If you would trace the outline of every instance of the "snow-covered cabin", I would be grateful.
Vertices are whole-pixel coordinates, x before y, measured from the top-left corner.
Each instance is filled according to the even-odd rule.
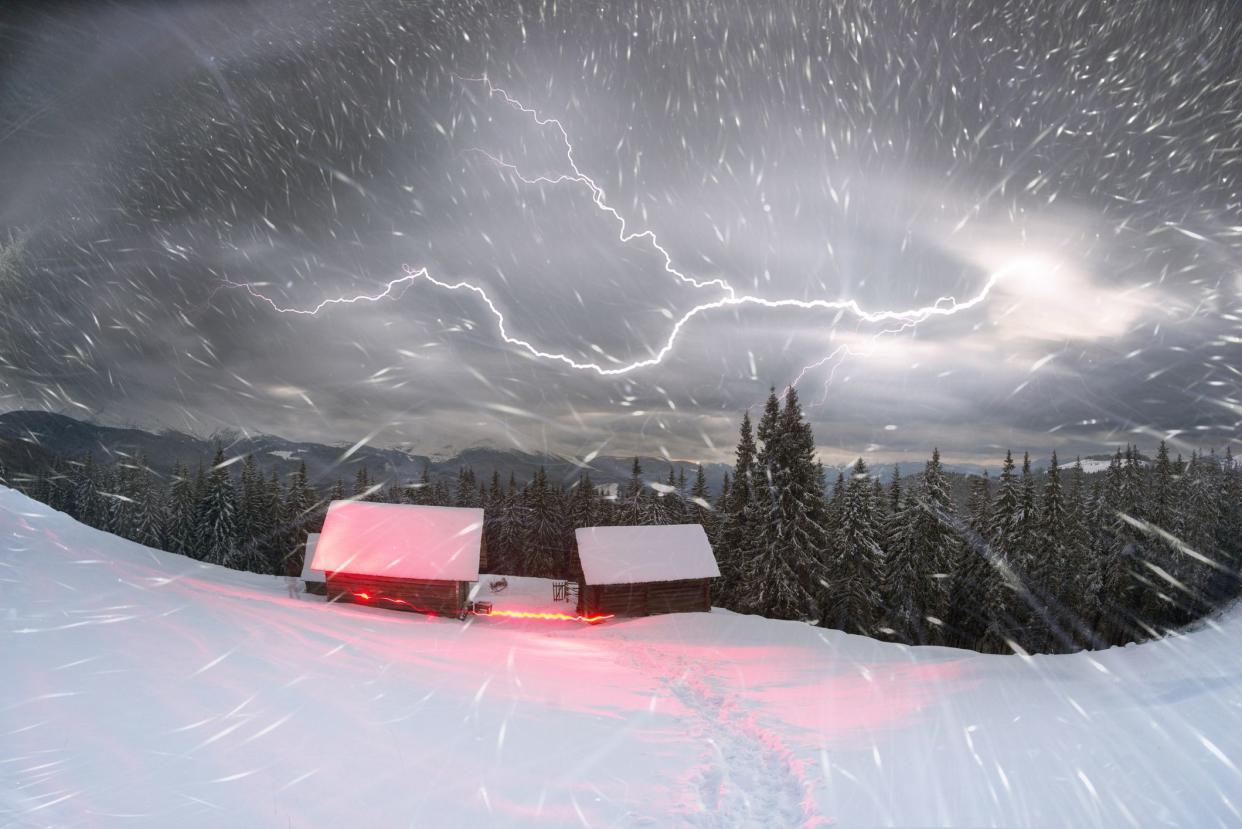
[[[320,535],[319,533],[309,533],[306,542],[301,577],[305,588],[305,592],[320,595],[326,595],[325,576],[323,572],[313,569],[312,564],[315,551]]]
[[[310,568],[324,572],[328,601],[344,601],[402,610],[464,617],[471,588],[478,579],[484,514],[482,509],[439,507],[357,501],[335,501],[330,504]]]
[[[577,612],[586,616],[600,615],[641,616],[674,612],[710,611],[710,582],[720,575],[711,546],[701,524],[659,526],[593,527],[579,529],[575,532],[582,575]]]

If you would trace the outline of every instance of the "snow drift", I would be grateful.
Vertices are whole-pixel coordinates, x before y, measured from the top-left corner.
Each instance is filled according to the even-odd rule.
[[[1027,658],[889,645],[841,633],[722,612],[606,622],[602,627],[478,618],[465,622],[332,604],[296,591],[297,581],[233,572],[136,545],[80,525],[10,490],[0,492],[0,637],[5,677],[0,690],[0,824],[156,826],[724,826],[875,825],[1068,826],[1237,825],[1242,819],[1242,619],[1237,612],[1186,636],[1099,653]],[[537,600],[537,580],[513,580],[512,594]]]

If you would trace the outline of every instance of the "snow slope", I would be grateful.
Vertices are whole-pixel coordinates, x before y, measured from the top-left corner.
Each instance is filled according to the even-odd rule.
[[[464,623],[356,606],[331,605],[296,592],[297,581],[232,572],[144,548],[87,528],[9,490],[0,492],[0,825],[25,826],[639,826],[1236,826],[1242,823],[1242,616],[1236,613],[1187,636],[1102,653],[1025,659],[888,645],[849,635],[722,612],[609,622],[600,626],[481,617]],[[537,580],[513,580],[504,602],[538,599]]]

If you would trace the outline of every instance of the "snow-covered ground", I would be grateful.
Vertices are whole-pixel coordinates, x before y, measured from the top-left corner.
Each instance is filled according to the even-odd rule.
[[[1242,818],[1242,614],[1167,641],[1092,654],[1027,659],[888,645],[836,632],[716,611],[601,624],[475,618],[465,623],[324,601],[292,590],[286,580],[232,572],[131,544],[83,526],[5,489],[0,502],[0,825],[39,826],[652,826],[1239,826]],[[545,582],[513,579],[496,606],[551,608]]]

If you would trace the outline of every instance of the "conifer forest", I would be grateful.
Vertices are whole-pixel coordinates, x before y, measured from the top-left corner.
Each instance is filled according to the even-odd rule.
[[[366,466],[325,488],[311,484],[304,465],[285,481],[260,467],[253,456],[191,460],[160,477],[139,458],[102,464],[91,455],[58,459],[53,469],[20,478],[26,493],[93,526],[146,545],[241,570],[291,576],[300,572],[307,534],[319,530],[329,502],[349,498],[440,506],[483,507],[486,569],[493,573],[576,580],[575,527],[701,523],[716,553],[722,576],[714,586],[714,604],[738,612],[809,623],[896,642],[946,645],[996,653],[1071,652],[1145,640],[1191,623],[1239,595],[1242,560],[1242,467],[1229,449],[1172,456],[1163,440],[1149,457],[1133,444],[1118,449],[1104,470],[1087,474],[1081,461],[1067,463],[1054,453],[1045,471],[1033,472],[1029,453],[1007,452],[997,474],[965,475],[965,497],[956,497],[936,448],[920,470],[896,469],[884,485],[862,459],[828,481],[795,388],[778,395],[774,388],[756,422],[742,415],[733,469],[718,492],[709,491],[701,466],[643,469],[636,458],[628,483],[609,496],[584,472],[570,482],[550,480],[543,468],[525,482],[464,467],[453,479],[373,480]]]

